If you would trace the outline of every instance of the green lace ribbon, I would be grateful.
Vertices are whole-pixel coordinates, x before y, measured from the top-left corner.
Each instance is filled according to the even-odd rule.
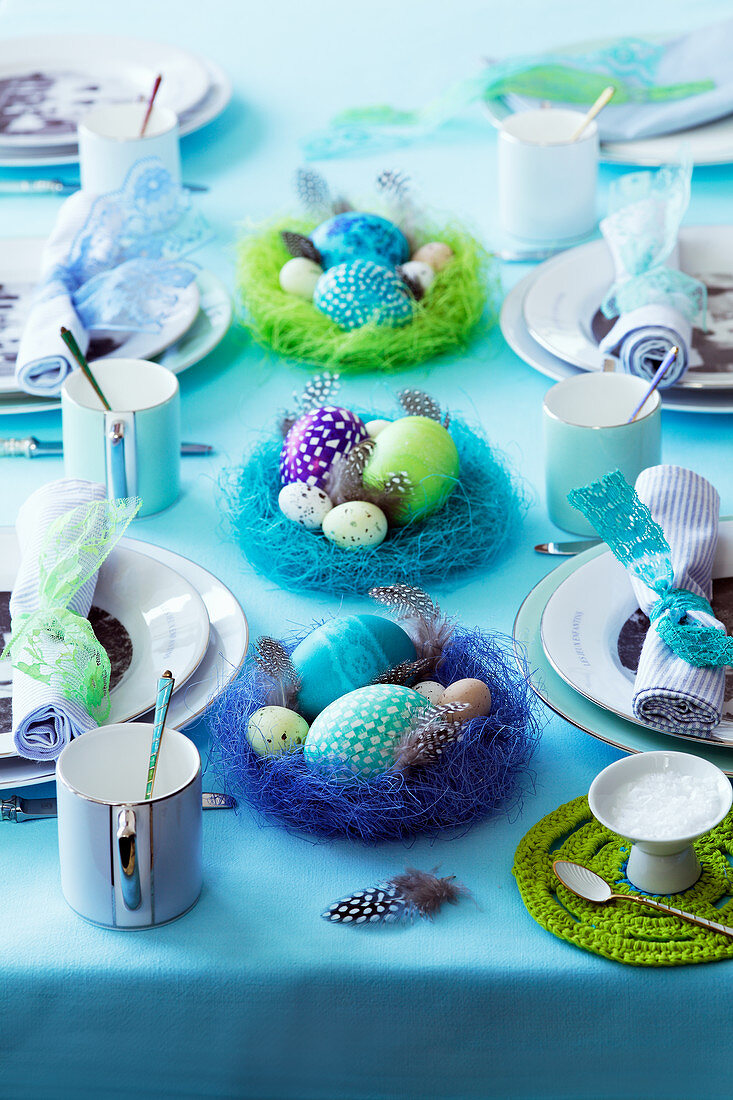
[[[733,638],[728,637],[722,629],[704,625],[689,617],[689,612],[697,610],[715,616],[707,599],[686,589],[674,587],[670,547],[662,529],[622,474],[617,470],[590,484],[571,491],[567,498],[591,523],[619,562],[657,594],[659,598],[650,610],[649,617],[661,639],[679,658],[696,667],[723,667],[733,664]]]
[[[92,579],[124,533],[141,506],[141,500],[135,498],[112,501],[99,501],[77,507],[59,517],[50,524],[43,538],[38,561],[38,607],[34,611],[14,615],[12,634],[0,658],[11,658],[15,669],[59,692],[63,697],[80,703],[96,721],[103,722],[109,715],[109,688],[111,668],[107,654],[95,636],[89,620],[69,608],[74,596]]]

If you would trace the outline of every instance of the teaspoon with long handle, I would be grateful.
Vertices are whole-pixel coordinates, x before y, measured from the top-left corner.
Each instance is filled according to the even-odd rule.
[[[582,865],[569,861],[557,860],[552,863],[556,875],[571,892],[584,899],[599,904],[604,904],[610,901],[618,900],[635,902],[665,912],[673,914],[689,922],[733,938],[733,928],[681,910],[643,896],[613,893],[611,886],[600,876]]]

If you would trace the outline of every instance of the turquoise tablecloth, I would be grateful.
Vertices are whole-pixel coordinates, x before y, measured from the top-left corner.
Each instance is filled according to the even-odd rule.
[[[550,937],[531,921],[521,904],[510,870],[516,844],[529,826],[557,805],[587,790],[592,777],[618,753],[550,716],[521,815],[488,822],[458,841],[365,849],[344,843],[316,844],[258,824],[247,812],[205,816],[206,885],[200,903],[184,920],[154,932],[125,935],[90,928],[67,909],[60,893],[54,821],[5,827],[0,842],[0,1084],[5,1095],[44,1100],[77,1095],[200,1097],[478,1100],[485,1097],[703,1097],[725,1095],[733,985],[727,964],[649,972],[600,961]],[[342,106],[374,102],[419,103],[476,66],[476,59],[613,33],[683,28],[728,14],[726,0],[598,4],[522,0],[518,3],[371,0],[367,5],[330,0],[255,3],[130,0],[119,7],[86,0],[0,0],[1,35],[90,30],[144,35],[201,50],[223,65],[235,81],[235,101],[222,119],[182,144],[186,179],[211,185],[200,205],[220,235],[205,262],[232,284],[232,240],[237,223],[289,205],[299,139]],[[182,376],[184,438],[214,441],[218,456],[184,463],[184,493],[178,504],[163,515],[135,523],[133,535],[193,557],[225,580],[242,600],[253,634],[282,632],[328,610],[326,601],[282,592],[251,572],[224,534],[216,483],[221,468],[256,442],[262,425],[305,377],[273,362],[234,331],[215,355]],[[508,451],[536,491],[520,547],[495,573],[438,596],[445,609],[469,623],[509,630],[521,598],[554,563],[530,548],[552,534],[543,503],[539,407],[548,382],[511,354],[497,330],[466,357],[401,374],[400,383],[427,387],[445,406],[477,410],[491,438]],[[383,157],[328,163],[328,174],[340,188],[358,195],[385,164],[407,170],[430,204],[469,216],[489,243],[496,235],[496,148],[493,130],[476,114],[455,127],[452,140]],[[361,934],[327,925],[318,915],[326,902],[400,869],[406,860],[459,876],[475,897],[428,923]],[[732,416],[664,416],[664,460],[691,465],[719,485],[724,513],[733,513]],[[0,470],[0,523],[11,524],[22,501],[40,482],[61,475],[61,460],[5,461]],[[688,222],[730,222],[732,168],[696,170]],[[59,202],[53,198],[1,199],[0,235],[42,234],[51,228]],[[59,416],[1,418],[1,434],[60,437]],[[356,404],[380,394],[380,380],[364,377],[346,390]],[[620,169],[603,169],[603,190]],[[525,272],[506,268],[507,286]]]

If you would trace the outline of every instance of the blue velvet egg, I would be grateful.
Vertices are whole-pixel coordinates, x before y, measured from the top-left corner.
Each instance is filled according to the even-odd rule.
[[[410,322],[414,311],[414,300],[403,281],[390,269],[368,260],[357,260],[332,267],[321,276],[316,285],[313,302],[315,306],[341,328],[347,331],[361,327],[372,321],[387,327],[400,327]]]
[[[388,267],[394,267],[408,259],[410,250],[407,240],[399,228],[389,221],[377,215],[350,211],[336,215],[320,225],[310,234],[310,238],[321,255],[323,269],[351,260],[368,259]]]
[[[336,456],[346,454],[368,435],[362,419],[348,409],[334,406],[324,406],[301,416],[290,429],[284,442],[280,458],[280,472],[282,485],[294,482],[302,482],[322,488],[325,482],[325,477]]]
[[[388,618],[370,614],[356,614],[332,619],[315,629],[297,646],[292,655],[292,662],[301,681],[301,687],[298,696],[298,708],[309,722],[338,697],[371,683],[378,676],[398,664],[415,659],[416,653],[414,643],[404,629]]]

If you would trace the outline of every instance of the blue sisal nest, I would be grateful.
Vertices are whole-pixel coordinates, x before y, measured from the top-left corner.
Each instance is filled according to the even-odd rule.
[[[474,570],[488,571],[514,541],[526,509],[525,489],[505,457],[488,442],[480,430],[454,418],[449,428],[459,455],[460,477],[445,506],[426,519],[391,529],[381,546],[346,549],[284,517],[277,504],[281,486],[278,466],[283,440],[279,433],[259,444],[241,466],[226,472],[222,483],[228,515],[234,537],[255,570],[285,588],[299,590],[309,589],[338,594],[362,594],[377,584],[400,582],[428,587],[444,584]],[[380,413],[362,414],[369,420]]]
[[[398,772],[389,771],[368,779],[355,776],[344,778],[309,765],[300,751],[278,756],[259,757],[247,742],[246,731],[250,715],[266,704],[271,683],[250,657],[239,679],[219,697],[211,713],[212,765],[224,787],[237,797],[246,799],[265,817],[297,833],[305,832],[324,839],[343,837],[369,843],[461,831],[496,812],[516,810],[531,778],[528,766],[540,735],[537,701],[529,686],[528,674],[516,661],[511,640],[502,635],[457,627],[432,677],[445,686],[465,678],[479,678],[491,688],[492,704],[490,716],[474,718],[464,726],[462,740],[453,742],[433,764]],[[291,652],[300,638],[284,643]]]

